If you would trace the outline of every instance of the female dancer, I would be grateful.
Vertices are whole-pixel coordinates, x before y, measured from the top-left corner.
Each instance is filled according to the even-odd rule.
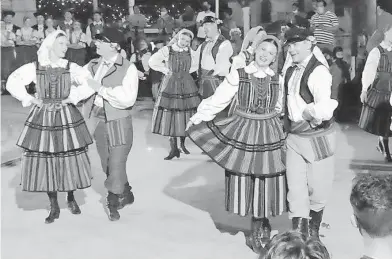
[[[390,126],[391,122],[392,110],[391,106],[389,102],[391,96],[392,90],[392,24],[384,30],[384,39],[379,45],[371,50],[368,56],[362,76],[362,92],[360,97],[363,104],[362,112],[360,117],[359,126],[367,132],[380,137],[379,138],[377,149],[383,154],[387,162],[392,162],[392,159],[389,148],[389,138],[391,135]]]
[[[155,70],[162,72],[165,76],[162,81],[157,101],[154,108],[153,119],[152,132],[158,134],[165,136],[170,136],[170,143],[171,149],[169,155],[163,159],[168,160],[180,157],[180,152],[177,145],[177,137],[180,137],[182,151],[186,154],[190,154],[185,145],[185,130],[187,122],[196,112],[198,105],[200,104],[201,98],[198,93],[198,89],[194,80],[190,74],[194,72],[198,69],[197,57],[193,56],[195,52],[190,48],[191,43],[194,36],[192,32],[186,29],[182,29],[173,39],[170,46],[165,46],[152,56],[149,62],[150,67]]]
[[[86,59],[87,51],[86,52],[87,40],[86,35],[82,30],[81,26],[81,22],[77,20],[74,20],[72,25],[73,29],[70,35],[70,43],[68,46],[68,50],[66,54],[67,59],[71,62],[73,62],[83,67],[86,63]]]
[[[37,48],[36,44],[38,39],[34,35],[34,30],[31,26],[31,19],[28,17],[24,17],[23,22],[23,27],[19,29],[16,33],[16,45],[17,43],[16,52],[16,67],[20,67],[24,64],[32,62],[37,59]]]
[[[218,164],[225,169],[225,206],[227,211],[243,216],[253,214],[251,225],[252,233],[247,242],[255,252],[260,252],[262,245],[270,239],[271,227],[267,217],[271,215],[275,216],[284,212],[286,208],[286,190],[285,165],[283,160],[285,140],[285,136],[279,116],[282,109],[283,91],[282,78],[272,69],[280,51],[280,42],[275,36],[265,35],[255,46],[255,53],[252,62],[246,66],[244,59],[242,65],[237,63],[237,67],[233,68],[222,84],[217,89],[214,95],[202,101],[198,108],[197,112],[190,120],[187,131],[189,138]],[[234,98],[236,102],[233,115],[226,119],[214,120],[216,114],[223,110]]]
[[[51,206],[50,214],[44,221],[50,223],[59,218],[60,210],[57,199],[57,192],[68,192],[68,206],[73,214],[81,214],[80,209],[74,198],[73,190],[86,188],[91,185],[91,174],[90,161],[87,153],[88,145],[92,144],[92,139],[82,116],[75,105],[81,100],[94,94],[93,90],[87,86],[86,78],[89,74],[84,75],[82,67],[63,59],[67,50],[67,38],[65,32],[59,30],[49,35],[43,42],[38,52],[38,61],[26,64],[19,68],[10,75],[6,86],[8,91],[26,107],[32,104],[32,108],[17,144],[24,149],[22,160],[22,176],[21,183],[23,191],[36,192],[47,192]],[[27,93],[25,86],[35,81],[37,92],[35,98]]]

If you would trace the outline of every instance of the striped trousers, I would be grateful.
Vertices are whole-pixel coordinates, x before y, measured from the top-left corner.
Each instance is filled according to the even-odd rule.
[[[94,132],[94,138],[96,142],[97,150],[100,157],[103,170],[106,173],[107,177],[104,184],[107,190],[115,194],[123,194],[125,185],[128,181],[126,170],[126,165],[127,159],[133,144],[133,130],[131,117],[126,117],[114,122],[104,123],[106,122],[100,118]]]
[[[312,138],[300,136],[295,134],[289,134],[286,141],[287,145],[286,170],[288,189],[287,199],[289,204],[289,218],[298,217],[309,218],[310,209],[317,212],[325,208],[332,187],[334,176],[334,165],[335,159],[334,155],[328,157],[320,160],[317,159],[317,153],[312,145]],[[327,137],[330,144],[330,149],[335,150],[336,146],[335,141],[336,133],[332,132]]]

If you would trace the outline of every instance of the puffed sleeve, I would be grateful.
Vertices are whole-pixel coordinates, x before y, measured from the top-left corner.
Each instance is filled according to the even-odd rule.
[[[17,69],[9,76],[6,84],[6,88],[9,93],[18,100],[22,102],[22,107],[27,107],[31,105],[31,101],[35,98],[28,94],[25,86],[33,82],[36,82],[36,66],[34,62],[23,65]]]
[[[227,107],[231,102],[233,98],[236,94],[238,90],[239,84],[239,75],[237,70],[232,70],[226,77],[216,90],[214,94],[210,97],[202,101],[198,107],[196,114],[190,118],[193,124],[197,125],[203,121],[210,121],[214,119],[216,115]]]
[[[88,86],[87,81],[88,78],[92,79],[91,76],[90,72],[82,67],[74,63],[70,63],[70,72],[72,83],[69,97],[68,97],[72,102],[72,103],[76,105],[79,102],[85,99],[96,93],[95,92],[94,90]]]
[[[165,46],[152,55],[150,59],[149,60],[149,64],[150,68],[156,71],[162,72],[163,73],[167,73],[168,71],[168,69],[166,65],[164,64],[168,61],[169,57],[169,48],[166,46]]]

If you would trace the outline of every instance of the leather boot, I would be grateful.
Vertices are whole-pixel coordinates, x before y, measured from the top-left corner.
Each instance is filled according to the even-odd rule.
[[[311,238],[316,238],[314,239],[320,240],[319,235],[319,230],[321,225],[323,214],[323,210],[316,212],[312,210],[310,212],[310,216],[311,218],[309,224],[309,234]]]
[[[247,238],[246,243],[255,253],[260,254],[262,253],[265,248],[266,245],[270,242],[271,234],[271,226],[269,220],[266,218],[258,218],[252,217],[251,228],[251,235]]]
[[[186,154],[190,154],[190,152],[186,149],[185,145],[185,141],[186,137],[180,137],[180,143],[182,151]]]
[[[112,221],[116,221],[120,219],[120,215],[118,211],[119,201],[119,195],[117,195],[111,192],[108,192],[107,201],[108,208],[109,212],[109,220]]]
[[[175,137],[171,137],[169,141],[170,141],[170,145],[171,149],[169,154],[168,156],[163,159],[165,160],[171,160],[175,157],[179,158],[180,156],[180,152],[177,145],[177,138]]]
[[[119,205],[117,209],[119,210],[125,207],[125,206],[133,204],[134,200],[134,196],[132,190],[131,192],[132,187],[130,186],[128,182],[125,184],[125,188],[123,194],[122,193],[119,197]]]
[[[69,191],[67,195],[67,203],[68,207],[72,214],[76,215],[81,214],[81,211],[74,197],[74,195],[73,191]]]
[[[48,224],[52,223],[56,220],[54,219],[58,219],[60,214],[60,209],[58,204],[57,193],[58,192],[48,192],[47,195],[48,193],[50,203],[50,207],[51,207],[49,216],[45,219],[45,223]]]
[[[388,138],[384,138],[383,140],[383,144],[385,153],[384,155],[386,163],[387,162],[392,162],[392,159],[389,148],[389,140]]]
[[[305,218],[295,217],[292,220],[292,228],[293,230],[301,233],[307,238],[309,237],[309,219]]]

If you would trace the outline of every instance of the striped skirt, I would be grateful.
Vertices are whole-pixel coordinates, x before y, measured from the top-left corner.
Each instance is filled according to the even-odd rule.
[[[45,104],[41,107],[34,106],[29,115],[17,144],[24,149],[22,160],[22,186],[23,190],[32,192],[67,191],[89,187],[91,184],[91,172],[90,163],[87,152],[88,145],[92,144],[92,139],[82,116],[77,108],[73,105],[52,104]]]
[[[368,92],[367,96],[367,100],[364,104],[362,110],[359,122],[359,127],[369,133],[373,134],[377,136],[388,137],[392,136],[390,129],[392,110],[390,103],[391,91],[384,91],[376,89],[376,87],[372,87]]]
[[[262,115],[258,118],[245,117],[247,114],[241,114],[236,111],[234,115],[228,118],[199,124],[190,128],[187,133],[190,139],[215,161],[218,164],[226,170],[247,175],[267,175],[285,172],[285,140],[286,136],[284,132],[279,118],[275,115]]]
[[[263,176],[254,176],[238,174],[230,171],[225,171],[225,207],[226,211],[242,216],[246,216],[250,214],[255,217],[265,217],[281,215],[283,213],[287,211],[287,185],[285,173]]]
[[[212,73],[214,71],[210,71],[204,70],[202,69],[199,81],[198,83],[199,87],[199,93],[203,100],[211,96],[215,93],[216,88],[222,83],[222,79],[221,78],[217,76],[213,76]]]
[[[175,75],[167,76],[163,79],[157,101],[154,108],[152,122],[152,133],[159,134],[164,136],[181,137],[185,136],[185,131],[187,123],[192,116],[196,113],[197,108],[201,101],[197,87],[192,77],[189,73],[184,73],[181,75]]]

